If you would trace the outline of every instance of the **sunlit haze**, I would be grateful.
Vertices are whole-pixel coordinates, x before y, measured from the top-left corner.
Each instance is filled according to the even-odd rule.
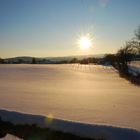
[[[81,48],[77,46],[77,35],[82,34],[90,34],[91,37],[94,37],[94,47],[90,47],[90,51],[86,54],[94,54],[115,53],[125,42],[133,37],[134,31],[140,24],[139,12],[140,13],[140,0],[0,0],[0,57],[7,58],[5,57],[22,56],[34,56],[38,57],[57,56],[61,56],[82,55],[86,53],[80,49],[83,48],[89,48],[91,42],[87,39],[81,40]]]

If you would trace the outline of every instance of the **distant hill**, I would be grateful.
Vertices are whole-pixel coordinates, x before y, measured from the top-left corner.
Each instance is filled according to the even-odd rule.
[[[9,62],[14,63],[23,62],[27,63],[31,63],[33,58],[34,57],[23,56],[19,57],[16,57],[3,59],[6,61],[4,62],[8,62],[11,63]]]
[[[36,60],[37,61],[47,60],[50,61],[69,61],[74,58],[78,59],[79,60],[83,59],[84,58],[94,57],[97,58],[101,58],[106,54],[99,54],[97,55],[85,55],[75,56],[71,56],[57,57],[37,57],[23,56],[16,57],[10,58],[6,58],[5,60],[6,62],[10,62],[13,63],[11,62],[16,63],[21,62],[21,63],[25,62],[26,63],[31,63],[34,57]]]
[[[105,54],[100,54],[98,55],[86,55],[72,56],[56,57],[36,57],[26,56],[22,56],[10,58],[3,59],[3,62],[9,64],[55,64],[70,63],[68,62],[73,63],[74,60],[74,63],[78,61],[78,62],[84,60],[82,59],[93,58],[103,58]]]

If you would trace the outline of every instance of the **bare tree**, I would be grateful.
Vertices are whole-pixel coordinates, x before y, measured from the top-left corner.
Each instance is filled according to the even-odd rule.
[[[140,57],[140,28],[139,26],[138,30],[135,31],[135,38],[134,38],[130,41],[126,42],[126,43],[125,47],[121,48],[117,53],[116,56],[119,70],[122,72],[128,73],[128,63],[129,63],[133,60],[134,60],[138,57]]]
[[[136,40],[137,38],[140,42],[140,25],[135,32]]]

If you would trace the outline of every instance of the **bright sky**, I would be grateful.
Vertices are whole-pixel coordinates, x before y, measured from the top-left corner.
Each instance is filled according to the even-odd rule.
[[[124,45],[125,41],[131,39],[134,35],[134,31],[140,24],[140,0],[0,0],[0,57],[27,56],[38,56],[42,57],[53,56],[81,55],[86,54],[92,54],[113,53],[117,51],[120,47]],[[78,47],[78,38],[88,35],[92,38],[92,46],[87,50],[83,50]]]

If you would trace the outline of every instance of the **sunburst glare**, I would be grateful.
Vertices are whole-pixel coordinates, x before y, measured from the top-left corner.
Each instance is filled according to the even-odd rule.
[[[92,45],[92,40],[90,36],[88,35],[84,35],[86,36],[81,36],[78,41],[78,45],[80,48],[80,49],[84,50],[88,50]]]

